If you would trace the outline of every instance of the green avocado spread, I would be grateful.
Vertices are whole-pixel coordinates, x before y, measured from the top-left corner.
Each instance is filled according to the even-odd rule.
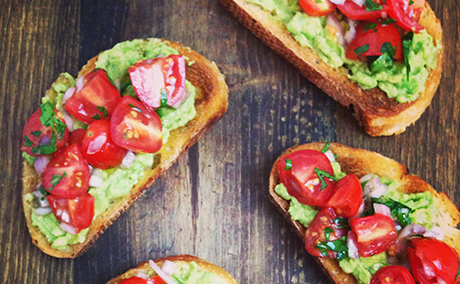
[[[166,56],[179,53],[158,39],[149,40],[136,40],[119,43],[110,50],[105,51],[100,54],[96,63],[96,67],[106,70],[109,78],[113,82],[118,79],[121,84],[121,94],[133,96],[137,98],[130,82],[128,68],[137,61],[141,59],[154,58],[160,55]],[[96,169],[103,180],[101,187],[90,187],[88,192],[95,197],[95,218],[106,210],[113,200],[130,192],[133,186],[143,177],[145,170],[153,166],[154,154],[137,154],[136,158],[129,168],[118,168],[106,170]],[[168,141],[170,131],[183,126],[196,116],[195,104],[194,106],[196,89],[190,82],[186,80],[187,99],[176,109],[169,107],[161,107],[156,110],[162,121],[163,127],[163,145]],[[61,229],[58,221],[53,213],[40,216],[32,212],[32,224],[39,228],[53,248],[64,251],[69,249],[69,245],[83,242],[89,229],[85,229],[76,235],[68,233]],[[60,83],[52,85],[55,94],[45,96],[42,101],[50,101],[58,108],[62,107],[62,98],[66,90],[70,87],[75,86],[75,81],[70,74],[65,73],[59,78],[66,78]],[[35,158],[23,152],[23,156],[28,163],[33,164]],[[82,122],[77,121],[74,127],[86,129],[87,125]],[[33,201],[35,197],[31,193],[24,195],[23,199]],[[196,282],[183,282],[187,284]]]
[[[425,30],[413,36],[412,43],[406,59],[410,67],[410,73],[408,77],[405,62],[396,62],[390,67],[370,69],[367,63],[350,60],[345,57],[345,48],[339,44],[336,35],[330,32],[326,23],[326,16],[314,17],[307,15],[300,7],[297,0],[246,0],[247,2],[259,5],[271,13],[274,18],[282,23],[300,45],[304,47],[311,47],[325,63],[334,68],[344,67],[351,71],[347,78],[356,82],[365,90],[377,87],[386,93],[390,98],[394,98],[401,103],[414,101],[425,88],[425,84],[430,70],[436,66],[436,54],[441,47],[441,43],[434,44],[433,39]]]
[[[203,271],[203,270],[199,268],[196,262],[193,261],[189,263],[180,263],[175,271],[172,276],[172,278],[181,284],[214,284],[223,283],[222,279],[218,277],[215,273]]]

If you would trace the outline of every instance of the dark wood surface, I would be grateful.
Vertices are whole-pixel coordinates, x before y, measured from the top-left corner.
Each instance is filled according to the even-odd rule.
[[[0,198],[0,283],[103,283],[143,261],[178,254],[193,254],[226,268],[241,283],[328,283],[327,279],[313,259],[304,251],[303,244],[268,199],[268,177],[273,161],[288,147],[307,142],[328,140],[375,151],[404,163],[414,173],[425,179],[437,189],[447,193],[460,206],[459,122],[460,68],[458,52],[460,43],[460,7],[454,0],[428,0],[443,24],[446,55],[443,78],[432,104],[418,121],[404,133],[394,137],[372,138],[366,135],[351,116],[351,111],[342,107],[301,76],[295,68],[272,51],[227,13],[221,5],[212,0],[96,1],[7,0],[0,3],[0,71],[0,123],[1,127],[0,146],[1,187]],[[216,125],[123,215],[99,239],[87,253],[74,260],[52,258],[33,246],[27,230],[21,204],[21,180],[22,162],[20,147],[22,129],[27,119],[39,106],[40,98],[61,72],[67,71],[74,75],[89,58],[121,41],[145,37],[162,37],[187,45],[214,61],[225,75],[230,90],[228,112]]]

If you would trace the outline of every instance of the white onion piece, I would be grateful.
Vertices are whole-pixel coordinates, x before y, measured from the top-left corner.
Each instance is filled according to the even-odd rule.
[[[444,237],[445,233],[441,227],[433,226],[430,230],[426,231],[423,235],[426,237],[432,237],[442,241]]]
[[[393,219],[393,216],[391,215],[391,211],[389,207],[383,204],[374,203],[373,205],[375,213],[384,215],[389,217]]]
[[[121,90],[121,86],[119,78],[115,78],[113,81],[113,82],[115,86],[120,93]]]
[[[41,189],[42,184],[41,180],[36,186],[36,188],[39,192],[40,187]]]
[[[50,160],[49,156],[38,156],[34,163],[34,167],[36,171],[38,174],[42,173],[46,166],[49,162]]]
[[[336,162],[335,157],[331,150],[329,150],[324,153],[330,161],[331,162]]]
[[[151,260],[150,259],[149,264],[152,268],[160,277],[161,278],[168,284],[178,284],[168,276],[155,262]]]
[[[345,2],[345,0],[330,0],[331,3],[338,5],[343,5]]]
[[[347,45],[351,43],[351,41],[355,38],[356,34],[356,21],[350,18],[349,17],[347,21],[348,23],[348,27],[349,27],[348,31],[345,32],[344,38]]]
[[[352,0],[354,3],[361,7],[363,6],[366,0]]]
[[[63,108],[62,108],[58,110],[60,111],[64,118],[65,123],[67,126],[69,131],[72,132],[74,131],[74,123],[73,119],[72,119],[67,111]]]
[[[82,76],[78,78],[76,82],[76,88],[77,92],[79,92],[83,89],[84,85],[84,76]]]
[[[99,175],[94,173],[98,171],[96,170],[95,172],[94,170],[90,178],[89,182],[89,186],[94,187],[98,187],[102,186],[103,182],[103,178]]]
[[[353,232],[349,231],[347,237],[348,254],[350,258],[353,258],[358,259],[359,257],[358,249],[357,249],[356,245],[353,240],[352,233]]]
[[[36,190],[31,193],[37,198],[40,198],[45,196],[39,191],[41,190]],[[41,186],[41,183],[40,184]]]
[[[39,206],[44,208],[46,207],[50,207],[49,204],[49,203],[46,197],[40,197],[42,198],[38,198],[38,202]]]
[[[337,37],[338,41],[339,44],[343,46],[345,45],[344,34],[343,26],[341,24],[338,20],[333,14],[329,14],[326,18],[326,24],[335,28],[337,31],[335,35]]]
[[[365,207],[365,203],[364,199],[363,199],[361,204],[356,215],[349,219],[352,219],[359,218],[362,214],[364,211]]]
[[[361,184],[367,181],[370,181],[374,175],[375,174],[370,173],[372,174],[368,174],[360,178],[359,180]]]
[[[148,274],[147,274],[143,272],[139,271],[136,273],[136,277],[142,278],[142,279],[146,280],[150,278]]]
[[[373,198],[378,198],[384,195],[388,192],[388,186],[383,184],[380,185],[374,188],[374,190],[372,191],[370,196]]]
[[[40,207],[36,209],[35,209],[34,213],[37,215],[42,216],[48,214],[52,212],[50,207]]]
[[[61,229],[69,233],[74,235],[77,234],[77,229],[68,224],[64,222],[61,222],[59,226]]]
[[[178,267],[176,263],[172,262],[173,261],[166,260],[163,265],[162,268],[162,269],[166,274],[170,276],[176,271],[177,267]]]
[[[68,99],[75,93],[76,87],[69,87],[65,92],[63,97],[62,100],[62,104],[65,104]]]
[[[102,135],[97,137],[92,141],[91,141],[88,147],[87,153],[89,154],[93,154],[99,151],[106,141],[107,139],[107,137]]]
[[[120,165],[120,167],[125,169],[128,168],[129,168],[136,158],[136,156],[134,152],[130,151],[128,151],[122,161]]]

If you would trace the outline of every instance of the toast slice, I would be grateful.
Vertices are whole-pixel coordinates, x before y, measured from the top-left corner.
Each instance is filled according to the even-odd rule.
[[[444,53],[442,47],[442,30],[440,22],[427,2],[419,22],[441,47],[437,54],[437,66],[430,71],[425,86],[425,91],[419,95],[418,99],[409,103],[399,103],[394,99],[390,99],[384,92],[377,88],[364,90],[355,82],[350,81],[347,77],[348,70],[343,67],[334,68],[324,63],[316,53],[309,47],[302,47],[281,22],[277,20],[267,11],[258,5],[249,3],[245,0],[219,0],[229,11],[232,15],[248,28],[267,45],[280,55],[284,57],[297,67],[302,75],[314,83],[326,93],[345,107],[353,107],[355,117],[364,128],[367,133],[372,136],[388,136],[401,133],[418,119],[430,104],[440,82]]]
[[[353,148],[332,142],[328,148],[335,154],[337,154],[337,161],[341,166],[342,171],[347,174],[354,174],[359,178],[367,174],[372,173],[382,177],[386,177],[392,180],[397,180],[400,184],[399,190],[408,193],[414,193],[428,191],[435,197],[438,214],[437,218],[441,223],[441,227],[445,233],[444,241],[453,248],[460,254],[460,232],[456,227],[460,220],[460,212],[458,208],[449,198],[446,194],[437,191],[424,180],[414,175],[409,174],[406,167],[396,161],[371,151]],[[289,203],[274,191],[275,188],[280,182],[278,171],[278,163],[286,156],[296,151],[307,149],[321,151],[327,144],[316,142],[292,147],[285,151],[275,162],[270,173],[269,192],[270,199],[283,215],[294,227],[297,235],[304,240],[306,228],[297,221],[292,220],[288,211]],[[335,259],[325,258],[315,258],[322,266],[324,270],[335,283],[357,283],[355,277],[342,271],[338,263]]]
[[[197,263],[198,267],[202,270],[206,272],[211,272],[216,274],[220,279],[222,284],[238,284],[234,277],[222,268],[214,264],[208,262],[202,259],[195,256],[189,255],[179,255],[177,256],[167,257],[154,261],[158,266],[162,267],[165,261],[171,261],[177,264],[184,263],[189,263],[193,261]],[[146,274],[152,277],[157,275],[151,267],[150,268],[149,262],[140,263],[138,267],[131,269],[119,276],[110,280],[107,284],[114,284],[119,283],[122,279],[129,278],[133,276],[136,276],[140,273]]]
[[[184,126],[172,131],[168,140],[163,146],[159,152],[155,153],[155,168],[146,170],[142,179],[124,196],[114,200],[106,211],[97,216],[90,226],[84,242],[70,246],[69,251],[61,251],[53,249],[38,228],[32,225],[31,215],[36,203],[23,199],[23,206],[27,224],[33,243],[45,253],[58,258],[74,258],[87,251],[94,241],[124,212],[143,194],[146,189],[150,186],[185,152],[208,130],[219,120],[226,111],[228,106],[228,89],[225,79],[214,62],[209,61],[203,56],[189,48],[168,40],[161,40],[169,46],[175,49],[186,58],[186,62],[194,62],[190,65],[186,63],[186,77],[196,88],[195,106],[196,110],[196,116]],[[23,166],[23,196],[34,191],[42,176],[36,173],[35,168],[24,161]],[[95,69],[97,56],[88,61],[78,75],[86,75]],[[47,93],[51,98],[57,96],[51,88]],[[62,76],[57,79],[56,83],[62,82],[66,78]]]

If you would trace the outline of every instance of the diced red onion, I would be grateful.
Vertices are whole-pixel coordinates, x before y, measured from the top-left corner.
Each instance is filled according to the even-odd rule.
[[[324,153],[326,155],[330,162],[336,162],[335,157],[331,150],[329,150]]]
[[[331,3],[338,5],[343,5],[345,2],[345,0],[330,0]]]
[[[358,218],[361,216],[364,211],[365,207],[365,203],[364,199],[363,199],[361,204],[356,215],[351,218],[351,219]]]
[[[76,87],[69,87],[65,92],[63,97],[62,100],[62,104],[65,104],[68,99],[75,93],[76,89]]]
[[[138,271],[136,274],[137,277],[141,278],[146,280],[150,278],[148,274],[144,273],[145,272]]]
[[[178,267],[176,263],[172,262],[173,261],[166,260],[163,265],[162,268],[162,269],[166,274],[170,276],[176,271],[177,267]]]
[[[106,141],[107,139],[107,137],[102,135],[97,137],[92,141],[91,141],[88,147],[87,153],[89,154],[93,154],[99,151]]]
[[[351,231],[349,231],[347,236],[347,240],[348,252],[350,258],[353,258],[358,259],[359,257],[359,255],[357,247],[353,239],[353,236]]]
[[[67,126],[69,131],[72,132],[74,131],[74,122],[72,118],[71,118],[69,114],[64,108],[60,108],[59,110],[63,116],[64,118],[65,123]]]
[[[131,151],[127,151],[127,152],[120,165],[120,167],[125,169],[130,167],[136,158],[136,157],[135,153]]]
[[[393,219],[393,216],[391,215],[391,211],[389,207],[387,205],[375,203],[373,205],[375,213],[384,215],[389,217]]]
[[[348,23],[348,29],[345,33],[344,38],[347,45],[351,43],[351,41],[355,38],[356,34],[356,21],[350,18],[349,17],[347,21]]]
[[[426,237],[432,237],[442,241],[444,237],[445,233],[441,227],[433,226],[431,229],[426,231],[423,235]]]
[[[152,268],[160,277],[161,278],[168,284],[178,284],[168,276],[155,262],[151,260],[150,259],[149,264]]]
[[[363,6],[366,0],[352,0],[354,3],[361,7]]]
[[[97,169],[93,170],[89,181],[89,186],[94,187],[98,187],[102,186],[103,182],[103,178],[100,176],[99,171],[100,170]]]
[[[35,209],[34,213],[37,215],[41,216],[46,215],[52,212],[50,207],[40,207],[36,209]]]
[[[368,174],[364,176],[359,179],[360,183],[363,183],[367,181],[370,181],[374,175],[375,174],[370,173],[372,174]]]
[[[39,206],[44,208],[46,207],[50,207],[49,204],[49,203],[46,197],[40,197],[42,198],[38,198],[38,202]]]
[[[34,163],[34,167],[36,171],[38,174],[42,173],[46,166],[49,162],[50,160],[49,156],[38,156]]]
[[[339,45],[343,46],[345,45],[344,34],[343,26],[341,24],[338,20],[333,14],[329,14],[326,18],[326,24],[331,26],[335,28],[337,31],[335,35],[337,37]]]
[[[76,91],[79,92],[83,89],[84,85],[84,76],[81,76],[77,79],[76,84]]]
[[[40,198],[45,196],[38,190],[36,190],[31,193],[37,198]],[[41,186],[41,183],[40,184]]]
[[[59,226],[61,229],[69,233],[74,235],[77,234],[77,229],[70,225],[64,222],[61,222]]]
[[[113,81],[114,84],[118,91],[121,92],[121,86],[119,78],[115,78]]]

